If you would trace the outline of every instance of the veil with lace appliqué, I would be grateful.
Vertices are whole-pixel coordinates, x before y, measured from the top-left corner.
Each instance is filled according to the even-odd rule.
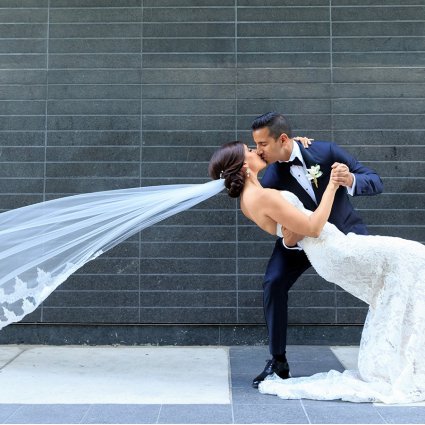
[[[63,282],[73,273],[87,263],[141,230],[182,211],[186,210],[203,201],[219,193],[224,187],[224,180],[214,180],[203,184],[172,185],[154,186],[89,193],[61,198],[8,211],[0,214],[0,329],[11,323],[17,322],[33,311]]]

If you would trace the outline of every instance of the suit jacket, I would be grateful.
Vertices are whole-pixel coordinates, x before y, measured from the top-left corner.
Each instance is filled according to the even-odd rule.
[[[383,183],[375,171],[364,166],[353,157],[336,144],[324,141],[314,141],[308,149],[304,149],[301,143],[296,142],[300,147],[301,153],[307,167],[318,164],[323,175],[317,179],[318,189],[313,182],[312,186],[317,200],[319,204],[330,178],[332,163],[337,162],[345,163],[356,178],[356,183],[354,196],[363,195],[375,195],[381,193],[383,189]],[[367,229],[361,218],[352,205],[345,187],[340,187],[336,193],[334,202],[329,221],[335,225],[345,234],[352,232],[359,234],[368,234]],[[305,190],[290,173],[288,168],[277,162],[268,167],[261,181],[263,187],[289,191],[297,195],[307,209],[314,211],[318,207]]]

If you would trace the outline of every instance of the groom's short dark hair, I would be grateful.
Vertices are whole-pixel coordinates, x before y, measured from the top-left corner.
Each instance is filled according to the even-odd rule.
[[[284,132],[290,139],[292,136],[292,132],[291,127],[286,117],[282,114],[275,112],[268,112],[256,118],[253,122],[251,126],[252,131],[263,128],[267,127],[274,138],[278,138]]]

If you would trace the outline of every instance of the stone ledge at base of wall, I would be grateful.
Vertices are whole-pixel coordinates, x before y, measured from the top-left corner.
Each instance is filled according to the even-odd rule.
[[[267,331],[264,325],[173,325],[144,325],[68,324],[11,324],[0,331],[0,344],[16,344],[85,345],[174,345],[178,346],[193,345],[222,345],[226,346],[245,345],[268,345]],[[291,325],[288,329],[288,345],[358,345],[363,327],[358,325]]]

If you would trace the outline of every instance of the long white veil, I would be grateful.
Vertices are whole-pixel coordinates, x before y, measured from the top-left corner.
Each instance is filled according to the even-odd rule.
[[[40,303],[71,274],[88,262],[139,231],[175,214],[188,209],[220,192],[225,187],[222,179],[200,184],[153,186],[91,193],[61,198],[8,211],[0,214],[0,329],[9,324],[20,320],[29,313],[35,310]]]

